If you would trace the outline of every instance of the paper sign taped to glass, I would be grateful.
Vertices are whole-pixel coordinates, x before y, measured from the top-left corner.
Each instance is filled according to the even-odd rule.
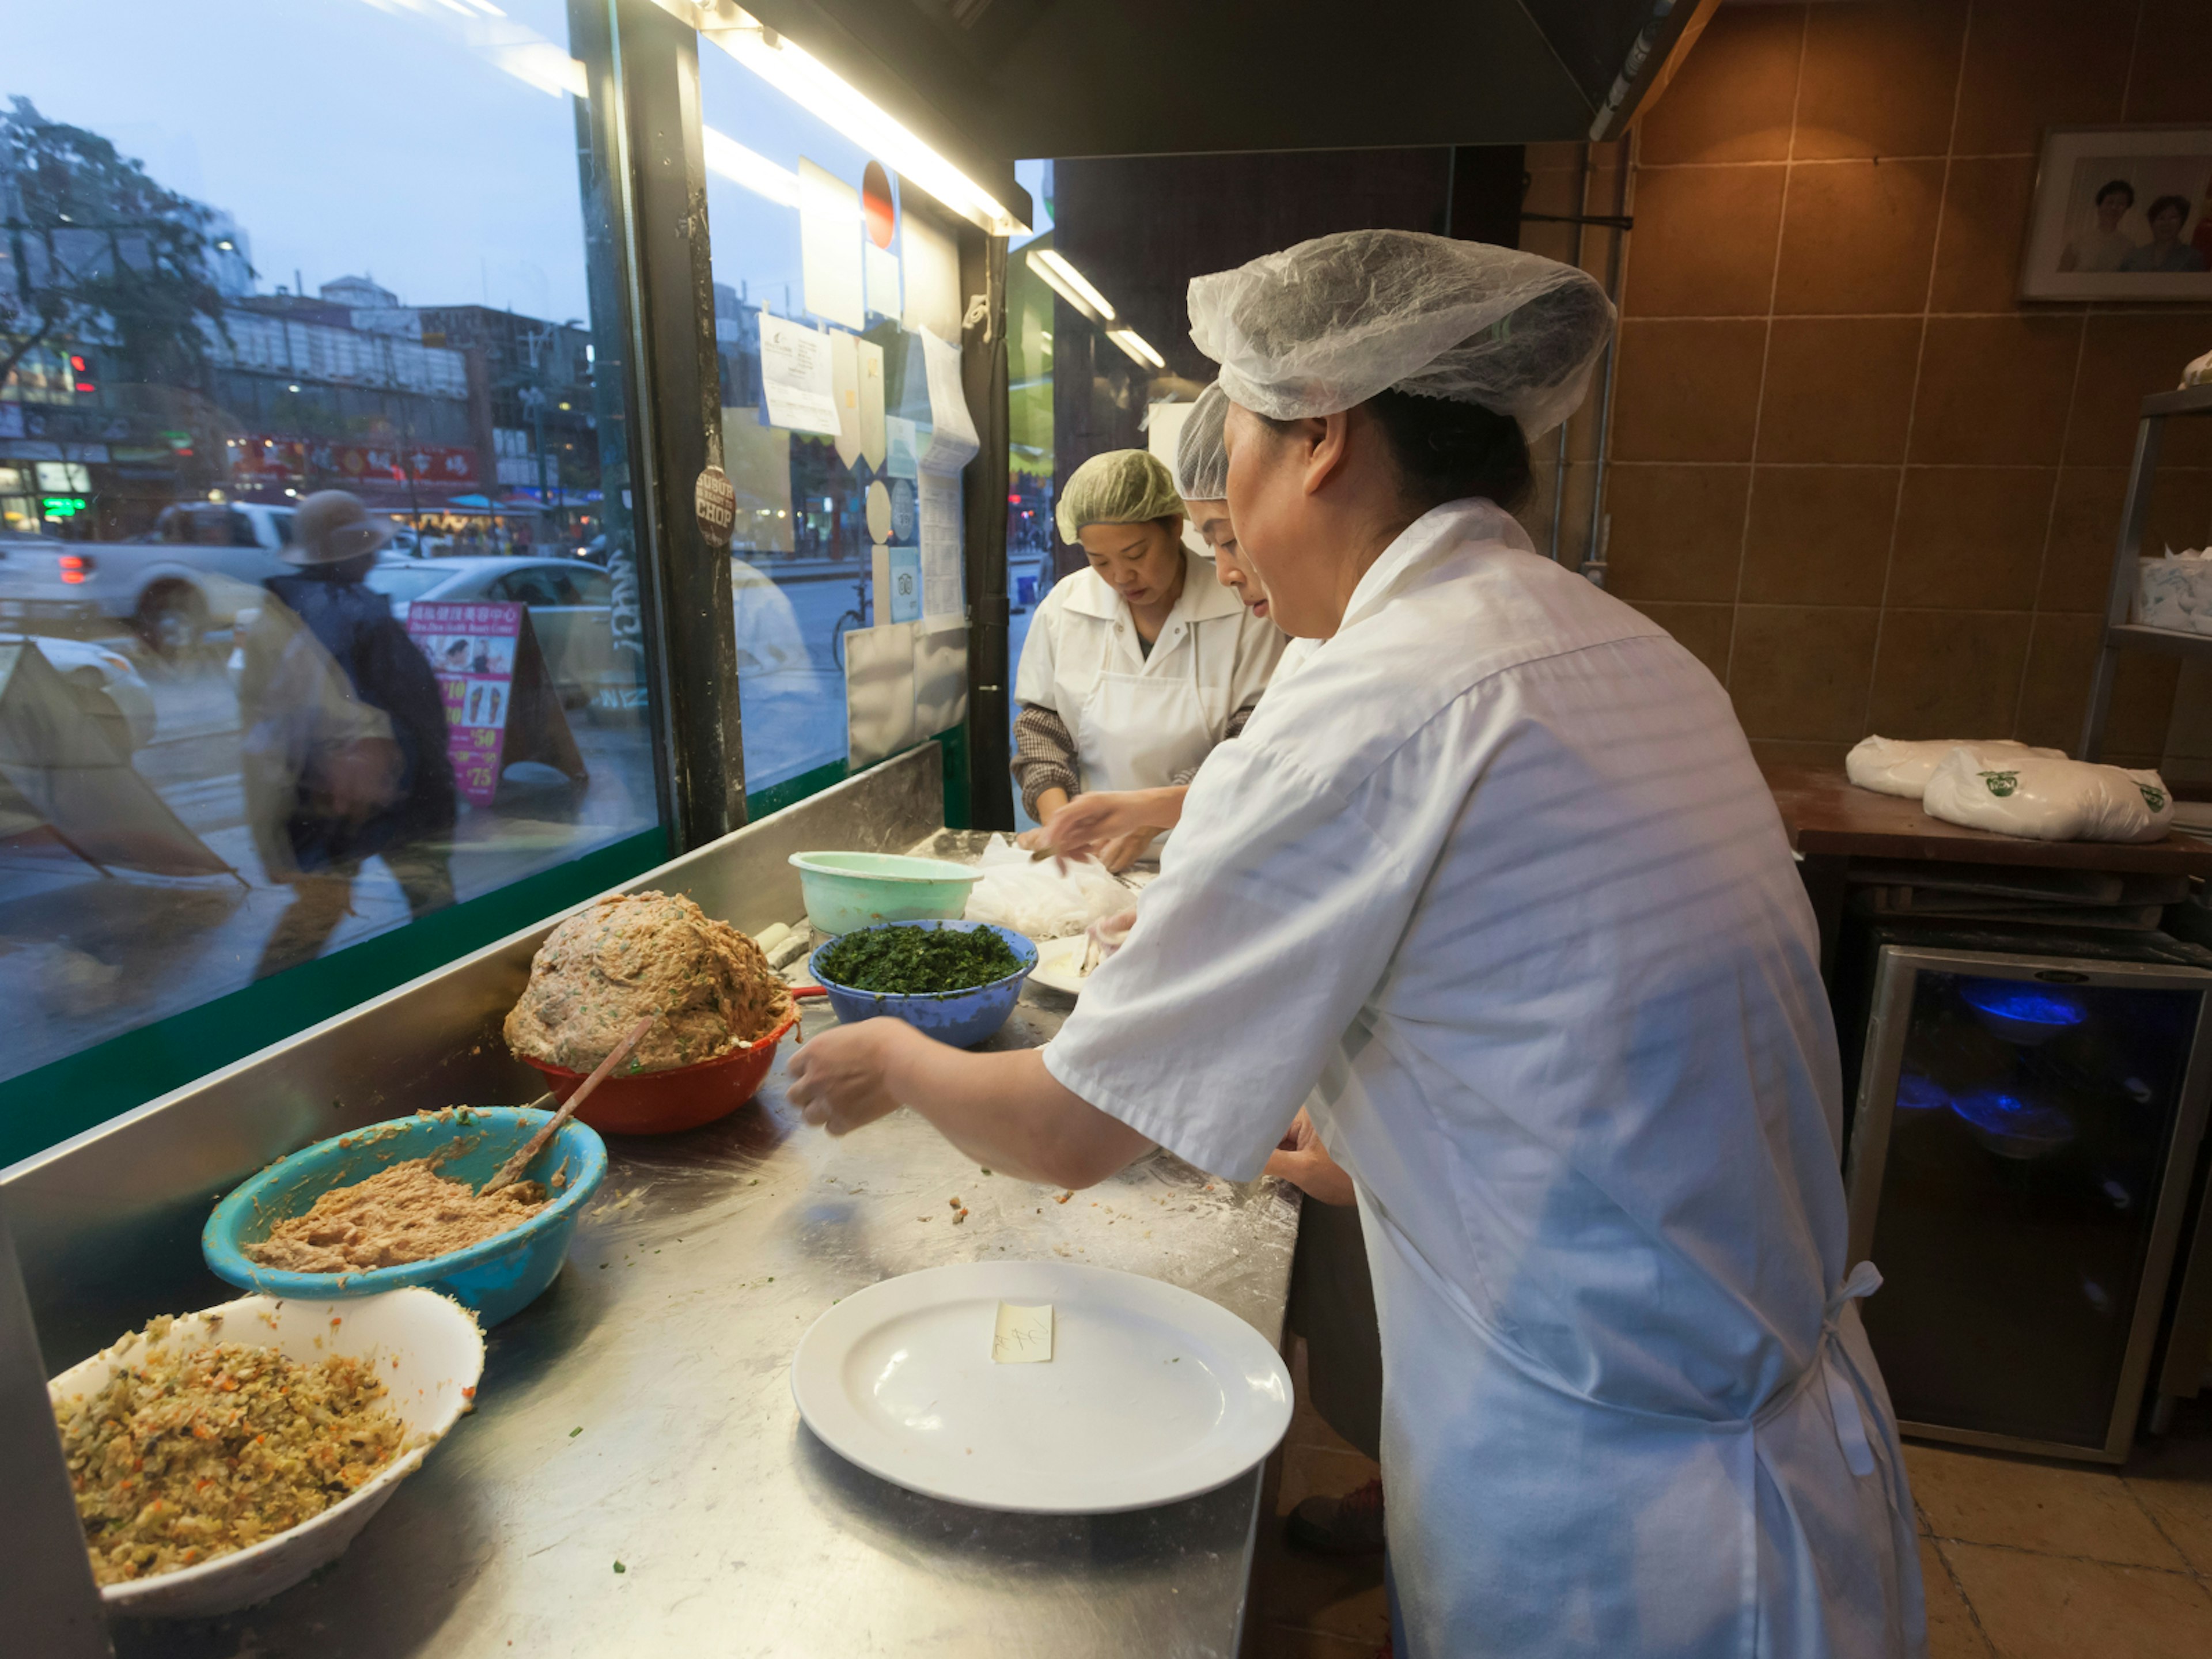
[[[831,336],[806,325],[762,312],[759,319],[763,401],[771,426],[836,438],[840,431],[833,378]]]
[[[915,632],[914,672],[916,732],[924,738],[949,730],[963,721],[967,710],[968,634],[965,621],[957,618],[923,623]]]
[[[920,334],[923,350],[932,427],[918,458],[922,471],[954,475],[980,452],[980,441],[962,386],[960,352],[958,347],[923,329]]]
[[[923,617],[930,622],[964,618],[964,539],[959,471],[981,447],[961,383],[959,351],[957,347],[924,331],[921,337],[933,424],[918,456],[920,475],[917,483]]]
[[[858,331],[866,327],[860,190],[804,156],[799,164],[802,287],[806,309],[814,315]]]
[[[846,633],[845,644],[849,766],[858,769],[905,750],[916,742],[914,624],[893,623]]]

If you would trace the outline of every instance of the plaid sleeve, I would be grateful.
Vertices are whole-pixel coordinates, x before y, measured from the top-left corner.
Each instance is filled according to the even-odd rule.
[[[1038,798],[1048,789],[1058,787],[1072,796],[1079,792],[1075,743],[1062,718],[1054,711],[1035,704],[1021,703],[1012,727],[1016,751],[1010,765],[1026,813],[1036,818]]]

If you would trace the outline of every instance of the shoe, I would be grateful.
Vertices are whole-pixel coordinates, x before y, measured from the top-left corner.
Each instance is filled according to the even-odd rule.
[[[1384,1548],[1384,1501],[1382,1482],[1378,1477],[1341,1498],[1311,1497],[1298,1504],[1285,1522],[1285,1538],[1293,1547],[1320,1554],[1345,1557],[1381,1554]]]

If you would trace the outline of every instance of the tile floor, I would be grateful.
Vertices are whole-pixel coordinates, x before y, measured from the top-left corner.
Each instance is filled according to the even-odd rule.
[[[1268,1464],[1241,1659],[1372,1659],[1388,1637],[1382,1559],[1335,1560],[1293,1553],[1284,1542],[1281,1522],[1303,1498],[1314,1494],[1341,1495],[1379,1474],[1377,1466],[1344,1441],[1313,1411],[1307,1398],[1304,1340],[1297,1339],[1291,1356],[1297,1407],[1285,1441]]]
[[[2179,1411],[2169,1435],[2141,1441],[2124,1468],[2024,1458],[1927,1443],[1907,1443],[1906,1456],[1922,1531],[1921,1550],[1929,1619],[1931,1659],[2203,1659],[2212,1653],[2212,1397]]]
[[[1931,1443],[1908,1443],[1906,1457],[1918,1514],[1933,1659],[2212,1659],[2212,1394],[2179,1411],[2167,1437],[2142,1440],[2124,1469],[2014,1456]],[[1292,1355],[1298,1403],[1289,1436],[1270,1464],[1242,1659],[1371,1659],[1386,1637],[1381,1562],[1321,1560],[1287,1550],[1279,1522],[1306,1495],[1348,1492],[1376,1474],[1376,1466],[1337,1437],[1306,1404],[1303,1343]]]

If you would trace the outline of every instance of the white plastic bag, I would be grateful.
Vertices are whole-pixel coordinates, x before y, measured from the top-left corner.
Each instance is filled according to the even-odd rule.
[[[2159,774],[2069,760],[2002,754],[1995,744],[1955,746],[1936,768],[1924,791],[1923,809],[1930,816],[1968,827],[2045,841],[2147,842],[2163,838],[2174,815],[2172,798]]]
[[[1052,859],[1033,862],[1029,854],[994,834],[977,862],[986,875],[972,888],[964,914],[967,920],[1006,927],[1036,941],[1081,933],[1093,923],[1130,908],[1135,902],[1133,890],[1093,859],[1069,862],[1063,874]]]
[[[2145,557],[2138,559],[2138,582],[2132,621],[2143,625],[2201,634],[2212,634],[2212,549],[2174,553],[2169,549],[2163,558]]]
[[[1872,735],[1855,746],[1847,756],[1845,765],[1850,781],[1863,788],[1920,799],[1936,768],[1953,749],[1966,744],[1990,755],[2063,758],[2063,750],[2034,748],[2006,739],[1980,742],[1961,739],[1925,740],[1894,740]]]

